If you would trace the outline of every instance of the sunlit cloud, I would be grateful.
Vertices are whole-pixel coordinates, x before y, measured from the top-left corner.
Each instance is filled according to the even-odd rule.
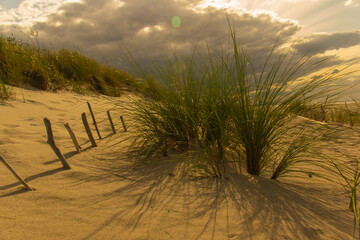
[[[355,31],[344,32],[332,33],[320,33],[312,34],[303,38],[297,42],[294,46],[300,54],[316,54],[323,53],[330,50],[334,50],[356,46],[360,46],[360,30]]]
[[[260,9],[264,9],[270,7],[274,7],[275,9],[277,5],[282,5],[285,3],[290,3],[294,4],[301,3],[314,3],[319,1],[317,0],[245,0],[241,1],[237,0],[202,0],[195,6],[200,7],[205,7],[210,6],[218,8],[229,9],[229,10],[233,9],[237,9],[244,8],[251,10]]]
[[[17,8],[9,8],[11,9],[0,8],[0,22],[4,25],[30,26],[37,22],[46,21],[48,15],[53,13],[57,11],[60,6],[67,3],[75,2],[79,2],[81,0],[23,0]]]
[[[265,58],[276,42],[279,48],[289,47],[300,56],[306,54],[314,55],[314,59],[323,59],[329,56],[338,55],[328,62],[326,67],[333,67],[352,58],[346,54],[348,49],[352,49],[352,53],[360,48],[360,30],[355,28],[342,29],[327,32],[320,30],[332,19],[341,11],[345,14],[356,9],[344,6],[346,0],[337,1],[313,0],[206,0],[101,0],[84,0],[80,2],[73,0],[36,0],[25,0],[18,8],[10,10],[1,9],[1,13],[8,18],[5,22],[9,25],[26,25],[39,34],[38,41],[42,46],[60,48],[78,48],[82,53],[101,61],[105,58],[106,63],[120,68],[127,71],[131,71],[124,55],[124,48],[129,49],[139,64],[145,67],[150,65],[153,60],[157,61],[174,50],[180,55],[191,55],[196,45],[200,54],[206,54],[207,46],[212,50],[226,50],[230,43],[228,17],[236,33],[238,42],[247,52],[253,61],[260,64]],[[303,28],[312,29],[307,33]],[[13,30],[7,30],[6,34]]]
[[[360,0],[348,0],[345,2],[345,6],[360,6]]]
[[[53,46],[71,48],[76,45],[86,54],[100,59],[104,56],[112,60],[113,65],[122,67],[122,49],[125,45],[139,62],[145,64],[154,59],[158,59],[171,52],[173,48],[181,54],[187,54],[192,52],[195,45],[198,44],[199,50],[206,49],[201,47],[207,44],[214,49],[220,49],[229,45],[229,30],[225,12],[221,9],[215,8],[205,8],[202,13],[197,12],[190,8],[197,1],[186,1],[180,2],[173,0],[157,0],[157,7],[152,1],[144,0],[123,0],[120,7],[114,9],[114,0],[97,1],[87,0],[82,3],[75,3],[64,5],[55,13],[49,15],[46,22],[38,23],[34,27],[39,33],[39,41],[45,44],[51,42]],[[274,43],[280,38],[279,44],[283,44],[290,40],[300,29],[298,22],[291,19],[280,18],[273,12],[262,10],[249,11],[242,9],[236,12],[229,13],[229,17],[234,20],[234,26],[241,44],[248,49],[253,58],[263,57],[271,48]],[[147,10],[145,15],[143,9]]]
[[[309,2],[318,2],[318,0],[282,0],[284,1],[292,3],[296,3]]]

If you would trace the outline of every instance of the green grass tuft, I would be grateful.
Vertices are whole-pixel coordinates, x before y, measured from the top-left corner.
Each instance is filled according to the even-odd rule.
[[[63,49],[54,50],[46,49],[24,43],[11,37],[6,38],[0,35],[0,58],[1,96],[5,97],[10,94],[4,84],[21,87],[24,84],[29,84],[42,90],[46,90],[55,91],[61,89],[71,89],[81,93],[87,93],[94,92],[111,96],[119,96],[123,90],[136,90],[141,91],[143,87],[141,82],[140,82],[129,74],[108,66],[101,65],[93,59],[85,56],[75,50]]]
[[[235,33],[230,25],[230,33],[232,41],[232,51],[226,53],[209,51],[206,57],[199,55],[195,47],[193,56],[187,59],[179,57],[176,53],[162,65],[155,65],[150,73],[141,68],[130,55],[129,59],[136,70],[150,87],[152,99],[138,101],[135,108],[138,133],[131,148],[138,150],[146,159],[159,153],[167,156],[170,151],[195,151],[199,156],[191,163],[196,167],[215,177],[224,176],[228,167],[240,169],[245,165],[248,173],[258,175],[270,167],[274,166],[273,179],[293,171],[294,165],[307,162],[305,153],[310,145],[314,145],[315,132],[301,129],[290,131],[293,127],[291,123],[296,119],[297,115],[304,112],[304,106],[310,105],[314,100],[334,96],[336,74],[325,73],[320,77],[301,81],[297,81],[322,67],[326,60],[315,61],[311,56],[298,57],[287,48],[278,54],[276,43],[259,70],[245,51],[238,46]]]

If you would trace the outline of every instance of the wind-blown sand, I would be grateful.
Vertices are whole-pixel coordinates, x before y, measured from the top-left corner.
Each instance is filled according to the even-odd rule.
[[[352,239],[353,215],[348,209],[349,201],[342,187],[313,176],[300,178],[288,177],[274,181],[267,178],[244,175],[230,175],[229,180],[205,178],[182,178],[181,170],[184,163],[180,158],[136,168],[127,159],[126,148],[130,141],[121,141],[131,135],[131,112],[121,108],[129,105],[130,93],[118,99],[98,96],[84,96],[69,92],[53,93],[32,90],[16,89],[17,99],[0,103],[0,153],[35,191],[26,191],[4,165],[0,164],[0,239],[182,239]],[[354,154],[359,152],[360,134],[344,127],[335,142],[320,142],[319,147],[327,151],[337,147]],[[88,122],[92,122],[86,105],[87,101],[91,102],[100,127],[100,131],[105,138],[97,141],[99,147],[91,148],[81,121],[81,112],[87,112]],[[60,162],[47,143],[46,131],[43,122],[44,117],[50,118],[56,143],[72,167],[72,170],[63,170]],[[111,132],[106,113],[114,104],[114,100],[119,101],[120,112],[111,111],[118,133],[115,137],[108,137]],[[78,155],[63,124],[68,121],[84,151]],[[123,133],[119,118],[120,113],[124,117],[129,129],[128,133]],[[97,140],[96,131],[92,132]]]

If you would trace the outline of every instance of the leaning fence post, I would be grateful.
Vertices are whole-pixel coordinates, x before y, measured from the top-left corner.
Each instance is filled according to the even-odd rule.
[[[120,116],[121,121],[125,132],[127,132],[127,130],[126,126],[124,122],[124,120],[122,116]]]
[[[64,124],[65,127],[69,133],[70,136],[73,142],[77,152],[79,153],[81,152],[81,148],[77,141],[76,137],[75,136],[75,135],[71,129],[68,123]]]
[[[43,119],[46,129],[48,138],[47,142],[55,153],[61,162],[63,166],[65,169],[69,169],[71,168],[69,164],[68,164],[66,160],[59,149],[56,145],[54,139],[52,130],[50,121],[46,118]]]
[[[6,161],[0,154],[0,159],[1,161],[11,172],[19,181],[21,183],[22,183],[27,190],[33,190],[17,173],[15,171]]]
[[[116,134],[116,131],[111,117],[110,112],[111,111],[107,111],[107,115],[112,129],[113,133]]]
[[[101,138],[101,136],[97,126],[97,121],[96,123],[95,117],[92,110],[91,106],[89,102],[87,102],[88,107],[91,115],[92,117],[93,123],[95,127],[97,133],[99,137],[100,140]]]
[[[97,145],[92,134],[87,120],[86,115],[85,113],[82,113],[82,120],[86,131],[90,141],[91,142],[93,147],[97,147]]]

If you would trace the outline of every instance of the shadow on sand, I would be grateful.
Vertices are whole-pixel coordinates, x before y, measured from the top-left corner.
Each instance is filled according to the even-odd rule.
[[[105,220],[98,224],[92,231],[87,233],[83,239],[118,239],[122,237],[138,239],[317,239],[338,239],[351,238],[352,228],[352,220],[351,213],[338,207],[333,207],[334,202],[324,199],[330,194],[324,189],[315,189],[310,186],[284,183],[257,176],[233,174],[229,173],[227,178],[197,178],[188,176],[189,168],[188,161],[193,157],[184,154],[154,160],[135,166],[129,159],[124,150],[119,147],[115,149],[93,151],[84,158],[86,162],[76,162],[83,167],[91,168],[88,174],[82,174],[78,171],[71,172],[77,180],[74,184],[81,185],[100,178],[109,182],[113,188],[93,193],[84,200],[90,209],[110,210]],[[27,177],[26,181],[48,176],[64,170],[62,167]],[[24,189],[17,190],[15,192],[4,194],[0,198],[23,193]],[[20,185],[16,183],[0,187],[1,191]],[[350,233],[344,236],[344,232]]]
[[[62,171],[67,170],[63,168],[58,168],[56,169],[50,170],[37,174],[28,177],[24,179],[27,183],[32,181],[33,180],[44,177],[52,175]],[[15,183],[9,184],[4,186],[0,186],[0,190],[5,190],[21,185],[21,183],[17,182]],[[16,194],[22,193],[28,191],[26,189],[22,189],[11,193],[3,194],[5,195],[0,195],[0,199],[2,197],[10,196]]]
[[[118,177],[119,188],[113,191],[101,194],[90,200],[89,204],[119,205],[118,210],[113,212],[111,216],[83,239],[115,239],[120,236],[138,237],[139,232],[146,232],[139,238],[151,238],[198,239],[260,239],[264,236],[268,239],[304,239],[325,239],[329,236],[336,236],[340,239],[344,237],[344,232],[350,233],[347,237],[351,238],[352,228],[352,222],[351,213],[331,207],[326,199],[322,199],[321,193],[326,190],[314,189],[294,184],[287,184],[257,176],[229,174],[228,179],[222,178],[192,178],[184,174],[188,169],[185,156],[145,163],[135,168],[131,163],[122,160],[127,158],[116,154],[105,156],[97,156],[100,163],[97,167],[109,174]],[[323,229],[332,229],[330,233]]]
[[[61,168],[56,168],[58,169],[54,169],[30,176],[24,179],[27,183],[38,178],[40,178],[55,174],[56,173],[66,170],[67,169]],[[22,193],[29,191],[25,189],[19,189],[21,190],[17,190],[14,192],[8,193],[1,195],[0,194],[0,198],[14,195]],[[17,182],[3,186],[0,186],[0,190],[6,190],[21,185],[21,183]],[[74,156],[78,154],[80,154],[76,151],[70,151],[72,152],[65,153],[64,156],[67,160]],[[45,165],[49,165],[60,162],[60,160],[58,159],[54,159],[43,163]],[[88,146],[88,147],[83,148],[81,152],[84,153],[93,148],[92,146]],[[89,141],[85,143],[86,145]]]

